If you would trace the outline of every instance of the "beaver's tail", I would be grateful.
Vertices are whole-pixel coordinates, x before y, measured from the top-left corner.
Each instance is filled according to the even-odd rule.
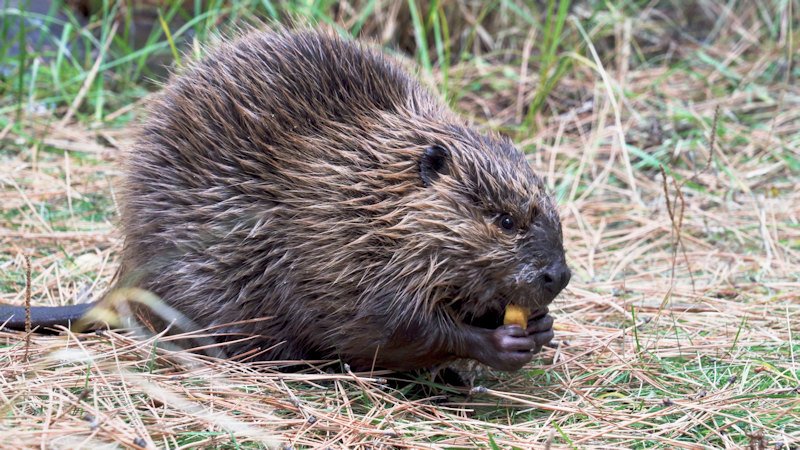
[[[37,332],[47,332],[47,329],[56,326],[63,326],[68,327],[82,319],[90,309],[96,305],[96,302],[73,305],[48,307],[31,307],[31,329],[37,329]],[[26,313],[25,307],[19,306],[14,306],[0,305],[0,327],[13,330],[25,331]]]

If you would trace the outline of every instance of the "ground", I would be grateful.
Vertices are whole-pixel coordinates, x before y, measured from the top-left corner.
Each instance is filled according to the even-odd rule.
[[[0,277],[0,303],[25,303],[27,257],[30,261],[31,303],[58,306],[101,294],[112,280],[122,240],[116,228],[120,156],[132,144],[143,107],[165,79],[159,64],[181,65],[235,27],[260,22],[312,23],[366,38],[419,66],[419,76],[476,126],[509,134],[558,197],[573,282],[554,304],[557,341],[521,373],[483,373],[473,389],[436,384],[424,376],[404,380],[391,373],[349,373],[335,362],[299,373],[277,373],[274,364],[219,360],[176,352],[165,337],[137,340],[123,332],[46,336],[0,331],[0,447],[181,447],[258,448],[263,446],[368,448],[465,447],[800,448],[800,170],[799,1],[638,1],[404,1],[177,2],[134,10],[122,2],[70,2],[78,7],[34,0],[6,2],[0,10]]]

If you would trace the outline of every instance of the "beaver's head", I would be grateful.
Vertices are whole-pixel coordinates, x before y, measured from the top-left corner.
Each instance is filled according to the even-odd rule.
[[[512,303],[535,310],[548,305],[568,284],[571,274],[565,260],[561,224],[556,206],[540,178],[533,172],[522,153],[506,138],[484,135],[465,125],[436,125],[435,132],[423,133],[427,143],[418,149],[418,171],[420,185],[411,208],[399,225],[414,231],[406,237],[417,245],[411,245],[418,258],[429,263],[424,284],[437,293],[433,296],[448,302],[462,319],[492,327],[502,323],[502,313],[507,305]]]

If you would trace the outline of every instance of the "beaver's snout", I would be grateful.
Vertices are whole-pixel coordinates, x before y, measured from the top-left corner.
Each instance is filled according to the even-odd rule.
[[[515,292],[511,297],[517,299],[511,302],[534,308],[545,306],[551,303],[555,298],[569,283],[571,276],[571,272],[563,259],[557,259],[542,268],[535,268],[530,264],[523,265],[517,274]]]
[[[543,291],[549,296],[551,302],[568,284],[571,277],[571,271],[562,259],[550,264],[550,265],[542,271],[538,278]]]
[[[568,284],[571,278],[571,272],[566,263],[562,250],[558,254],[548,258],[520,265],[515,278],[515,292],[512,297],[517,298],[514,302],[533,308],[549,305],[555,298]],[[544,265],[537,267],[537,263]]]

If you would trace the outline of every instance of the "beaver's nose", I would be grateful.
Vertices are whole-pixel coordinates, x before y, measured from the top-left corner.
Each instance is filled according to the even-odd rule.
[[[540,275],[543,289],[549,294],[554,297],[564,289],[568,284],[571,277],[571,272],[564,261],[558,261],[550,264]]]

